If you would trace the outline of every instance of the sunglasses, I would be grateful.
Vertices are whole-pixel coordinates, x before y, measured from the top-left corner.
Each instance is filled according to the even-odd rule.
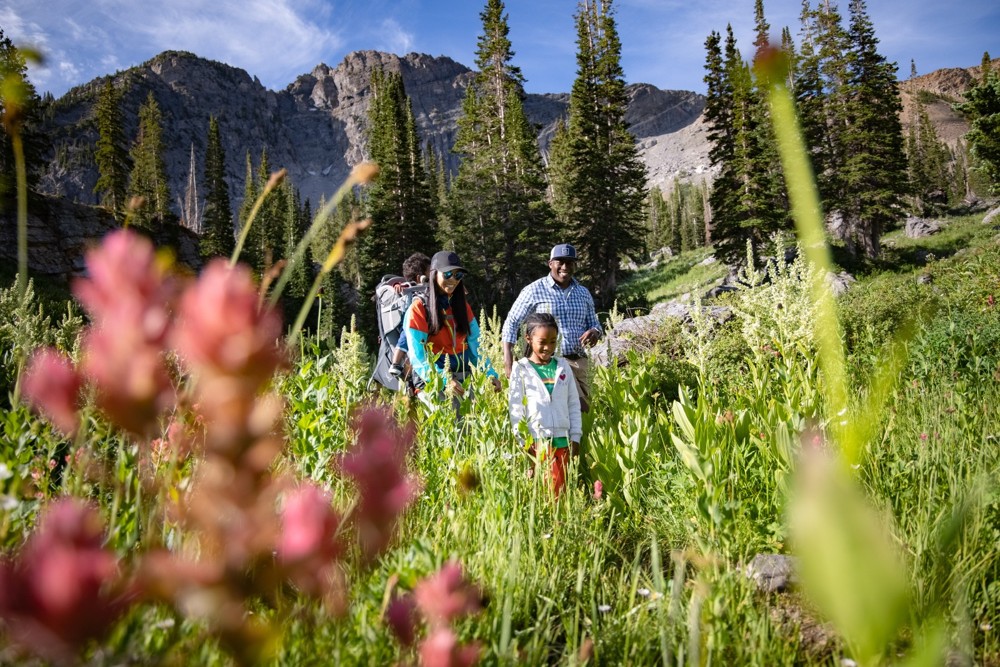
[[[466,276],[466,272],[461,270],[450,270],[441,272],[442,277],[447,280],[454,279],[460,281]]]

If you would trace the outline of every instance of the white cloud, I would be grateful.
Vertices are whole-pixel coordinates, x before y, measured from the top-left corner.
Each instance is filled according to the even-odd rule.
[[[400,55],[404,55],[412,51],[414,42],[414,36],[402,28],[396,20],[391,18],[386,18],[381,23],[377,38],[379,42],[375,48],[379,50],[388,51]]]

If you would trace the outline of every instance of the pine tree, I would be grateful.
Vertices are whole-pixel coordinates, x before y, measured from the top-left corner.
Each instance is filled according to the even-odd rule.
[[[484,29],[478,40],[476,63],[478,71],[466,92],[453,151],[461,156],[459,170],[451,184],[449,200],[450,237],[441,239],[447,245],[453,244],[465,263],[474,270],[470,280],[483,302],[504,309],[510,305],[525,282],[537,273],[550,244],[553,215],[546,198],[546,186],[536,132],[528,121],[523,108],[523,75],[511,62],[514,57],[504,5],[501,0],[488,0],[480,15]]]
[[[804,122],[807,141],[810,145],[823,209],[831,219],[846,217],[845,208],[851,198],[844,183],[842,170],[847,150],[844,141],[844,130],[851,121],[848,64],[849,38],[842,26],[841,16],[835,4],[825,1],[815,10],[809,10],[807,0],[803,0],[803,24],[815,48],[815,72],[810,72],[810,78],[815,75],[801,91],[804,96],[815,96],[805,108],[800,107],[802,114],[814,116]]]
[[[570,97],[568,125],[553,147],[555,166],[550,172],[554,203],[560,223],[568,229],[580,252],[579,273],[592,289],[595,300],[600,307],[610,306],[614,300],[622,256],[633,255],[642,248],[643,203],[646,198],[646,171],[625,120],[628,100],[621,63],[621,48],[611,0],[585,0],[577,6],[577,74]]]
[[[432,194],[428,186],[422,154],[409,99],[406,95],[401,75],[397,73],[386,73],[376,70],[372,77],[372,98],[367,136],[369,158],[380,166],[379,177],[367,191],[366,207],[373,224],[357,245],[361,274],[361,294],[372,295],[381,277],[386,274],[398,274],[403,261],[414,252],[433,254],[435,225]],[[375,319],[371,308],[359,312],[358,328],[372,338],[377,333]]]
[[[911,121],[906,144],[906,150],[910,191],[914,198],[914,211],[919,214],[929,214],[935,212],[948,202],[950,185],[952,180],[949,165],[951,158],[948,148],[940,141],[923,103],[917,99],[914,111],[916,118]]]
[[[645,245],[645,250],[649,253],[671,245],[672,221],[663,192],[660,188],[655,186],[649,190],[647,206],[647,219]]]
[[[244,251],[245,260],[261,278],[283,257],[286,203],[286,189],[279,187],[270,192],[261,203],[246,239]],[[241,223],[245,225],[246,219],[256,200],[264,190],[272,175],[266,146],[262,150],[255,177],[253,173],[252,166],[248,153],[247,162],[248,171],[247,175],[248,183],[241,212]]]
[[[164,231],[171,232],[165,228],[170,214],[169,208],[170,197],[165,164],[163,156],[162,125],[162,114],[151,90],[146,101],[139,109],[139,129],[137,138],[131,152],[133,167],[130,180],[129,193],[130,198],[141,197],[143,204],[133,212],[132,225],[154,234]]]
[[[900,119],[901,103],[898,90],[896,65],[887,61],[877,50],[878,42],[863,0],[852,0],[850,6],[850,35],[851,56],[848,70],[850,78],[849,123],[843,133],[844,159],[842,171],[845,196],[842,203],[848,225],[845,241],[849,252],[875,258],[880,252],[880,236],[898,221],[904,196],[907,192],[906,163]]]
[[[17,187],[14,154],[11,132],[17,132],[21,139],[27,171],[27,185],[30,189],[37,181],[39,168],[43,163],[42,157],[48,149],[48,137],[40,129],[42,109],[42,102],[28,77],[26,58],[0,28],[0,85],[4,93],[0,98],[0,210],[13,210]]]
[[[254,172],[251,156],[248,149],[245,158],[245,182],[243,200],[238,214],[240,235],[244,234],[245,227],[250,222],[249,217],[255,202],[260,192]],[[253,227],[251,227],[243,246],[240,259],[250,267],[257,267],[263,264],[263,258],[258,256],[257,249],[250,239]],[[254,220],[253,225],[258,224]]]
[[[201,238],[200,253],[205,258],[216,256],[229,257],[236,246],[233,231],[233,215],[230,200],[228,186],[225,180],[225,155],[220,135],[219,123],[215,117],[210,117],[204,169],[205,179],[205,204],[203,214],[203,234]]]
[[[740,264],[746,260],[746,245],[749,241],[757,254],[763,251],[773,233],[789,224],[781,174],[766,106],[737,47],[731,26],[727,26],[724,55],[720,49],[718,33],[713,32],[706,42],[709,97],[706,107],[706,119],[710,124],[709,140],[714,144],[709,157],[721,168],[711,196],[712,221],[711,236],[718,257],[730,265]],[[695,229],[688,224],[681,242],[685,250],[695,247]],[[758,16],[760,49],[766,44],[766,22]]]
[[[974,169],[985,181],[988,188],[995,194],[1000,194],[1000,73],[992,69],[988,52],[984,52],[980,83],[965,92],[965,101],[955,106],[970,122],[970,130],[966,136],[974,162]]]
[[[98,131],[98,138],[94,154],[99,176],[93,191],[100,196],[100,203],[114,214],[116,219],[122,220],[125,212],[128,177],[130,166],[121,107],[121,92],[114,86],[113,78],[109,77],[98,96],[94,112]]]

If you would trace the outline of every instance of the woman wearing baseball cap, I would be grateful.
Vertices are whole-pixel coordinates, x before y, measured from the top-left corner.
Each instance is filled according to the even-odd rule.
[[[488,373],[497,389],[500,385],[498,377],[488,360],[479,356],[480,329],[472,309],[466,301],[466,292],[462,283],[467,272],[457,254],[450,251],[439,251],[432,256],[429,274],[429,284],[426,299],[416,297],[405,314],[403,326],[408,346],[407,354],[413,371],[419,379],[418,386],[423,391],[431,383],[439,383],[444,371],[456,395],[462,396],[464,392],[463,380],[476,366]]]

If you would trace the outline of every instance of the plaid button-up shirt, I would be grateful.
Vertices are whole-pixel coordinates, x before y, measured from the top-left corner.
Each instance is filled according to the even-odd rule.
[[[586,354],[579,341],[583,333],[592,328],[603,334],[595,312],[595,306],[590,292],[574,278],[566,289],[561,288],[549,274],[525,287],[514,303],[503,325],[502,334],[503,342],[513,344],[517,342],[520,328],[527,315],[534,312],[549,312],[556,318],[559,328],[562,355]]]

